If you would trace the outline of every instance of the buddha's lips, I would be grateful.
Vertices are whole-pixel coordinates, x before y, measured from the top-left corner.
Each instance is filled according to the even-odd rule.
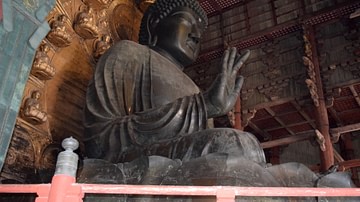
[[[188,40],[186,44],[194,53],[196,52],[196,48],[194,43],[190,40]]]

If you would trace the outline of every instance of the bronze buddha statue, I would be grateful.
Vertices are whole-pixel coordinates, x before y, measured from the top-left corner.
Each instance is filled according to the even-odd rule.
[[[234,47],[225,51],[222,63],[221,72],[211,88],[206,92],[201,92],[198,86],[181,70],[196,60],[200,49],[200,38],[207,25],[207,17],[197,1],[157,1],[144,15],[140,32],[140,45],[134,42],[124,40],[119,42],[109,49],[100,59],[97,65],[93,79],[88,87],[85,114],[85,137],[86,153],[88,157],[102,159],[115,163],[128,162],[142,155],[159,155],[174,159],[187,160],[211,153],[218,152],[232,153],[253,160],[258,163],[265,164],[264,154],[256,138],[251,134],[245,132],[227,128],[217,129],[207,129],[207,119],[213,117],[226,114],[233,106],[239,94],[244,78],[236,76],[238,71],[250,53],[248,52],[241,58]],[[169,5],[179,3],[179,6],[168,6]]]
[[[264,153],[257,139],[250,133],[228,128],[208,128],[206,119],[227,114],[233,107],[243,83],[244,78],[236,74],[249,56],[249,50],[241,57],[235,47],[225,50],[220,67],[221,71],[207,92],[202,92],[198,87],[182,70],[195,61],[199,53],[200,39],[207,25],[207,16],[196,0],[157,0],[145,13],[142,20],[139,38],[140,44],[125,40],[116,43],[101,56],[95,70],[94,75],[88,86],[84,118],[85,132],[84,140],[87,158],[83,162],[83,167],[78,178],[78,182],[91,183],[161,184],[192,185],[274,186],[314,186],[316,182],[321,182],[317,175],[301,164],[295,163],[267,167]],[[110,197],[101,201],[118,201]],[[95,196],[94,201],[100,201]],[[347,177],[345,182],[349,182]]]

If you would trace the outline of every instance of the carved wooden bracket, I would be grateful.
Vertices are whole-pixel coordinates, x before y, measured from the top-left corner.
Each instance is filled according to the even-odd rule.
[[[326,151],[325,140],[324,136],[322,135],[320,131],[316,130],[315,129],[316,140],[318,143],[320,147],[321,151]]]
[[[337,143],[338,142],[341,135],[341,133],[337,132],[332,132],[331,135],[331,142],[333,143]]]
[[[308,88],[310,92],[310,94],[315,106],[318,107],[319,107],[319,97],[317,91],[317,87],[314,81],[310,79],[306,79],[305,82],[306,83]]]
[[[319,96],[317,90],[316,80],[315,76],[314,65],[311,60],[308,56],[303,56],[303,60],[304,64],[307,68],[308,78],[309,76],[309,78],[305,80],[305,82],[310,92],[310,94],[315,106],[318,107],[319,107]]]
[[[325,103],[327,108],[332,107],[334,103],[335,98],[340,96],[341,90],[341,88],[333,88],[335,89],[330,89],[326,90],[326,96],[325,96],[326,98]]]
[[[254,118],[257,111],[256,109],[249,109],[247,110],[243,110],[242,113],[241,118],[242,116],[242,127],[245,128],[249,123],[252,118]]]
[[[266,84],[257,87],[260,93],[264,94],[266,97],[272,101],[276,100],[280,98],[284,90],[289,84],[290,79],[288,78],[285,79],[276,81]]]

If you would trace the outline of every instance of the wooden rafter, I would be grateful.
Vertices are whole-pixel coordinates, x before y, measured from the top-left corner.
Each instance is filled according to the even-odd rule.
[[[356,167],[360,167],[360,159],[354,159],[350,160],[341,162],[339,162],[339,166],[338,170],[340,171],[344,171],[348,169]]]
[[[353,12],[358,8],[360,8],[360,2],[352,2],[346,4],[343,6],[333,9],[329,11],[321,12],[311,16],[305,16],[299,23],[299,20],[293,21],[275,26],[264,31],[262,31],[252,34],[248,37],[244,38],[237,43],[232,45],[240,49],[245,49],[251,46],[257,45],[262,43],[268,40],[273,39],[301,30],[302,25],[306,24],[309,25],[314,25],[326,22],[343,16],[348,15]],[[200,63],[205,63],[216,58],[220,57],[223,50],[223,48],[218,46],[209,49],[202,52],[198,58],[198,60],[192,65],[196,65]],[[232,5],[231,8],[238,6],[243,3],[242,1],[240,4]],[[247,25],[249,20],[246,20]],[[209,14],[213,16],[213,13]],[[228,9],[223,9],[223,11]]]
[[[314,130],[308,130],[310,131],[306,131],[298,133],[297,133],[293,136],[288,137],[270,141],[265,142],[261,143],[262,147],[265,148],[269,148],[279,146],[286,145],[300,141],[306,140],[310,138],[311,137],[315,136],[315,134]],[[330,133],[333,135],[339,134],[339,135],[348,133],[354,131],[360,130],[360,123],[356,123],[358,124],[353,124],[345,126],[330,129]],[[333,150],[335,158],[335,159],[340,160],[339,156],[342,157],[338,154],[337,154],[336,150]],[[255,130],[259,133],[265,133],[267,132],[260,129],[257,129],[259,130]]]
[[[269,134],[265,131],[264,131],[258,127],[250,121],[248,122],[248,126],[252,128],[254,130],[266,140],[270,140],[271,139],[271,135]]]
[[[306,124],[310,124],[310,123],[314,124],[314,121],[309,121],[311,122],[305,121],[301,122],[299,122],[291,124],[283,125],[280,126],[267,129],[265,130],[268,131],[272,131],[284,128],[287,128],[301,125]],[[295,135],[292,131],[292,133],[289,132],[290,134]]]
[[[294,100],[294,101],[289,102],[296,108],[296,109],[301,116],[306,120],[308,124],[310,124],[313,128],[314,130],[316,127],[316,126],[313,120],[306,114],[304,110],[302,110],[299,104]]]
[[[295,135],[295,133],[289,129],[283,121],[277,117],[276,116],[275,112],[269,108],[267,107],[265,108],[264,109],[279,123],[282,127],[283,128],[284,128],[290,133],[288,134]]]
[[[332,135],[333,142],[337,142],[341,134],[343,134],[351,132],[360,130],[360,123],[355,123],[357,124],[352,124],[340,127],[330,129],[331,137]]]
[[[271,148],[280,146],[287,145],[301,141],[307,140],[315,136],[315,134],[314,130],[310,130],[312,131],[307,131],[299,133],[295,135],[288,137],[275,140],[264,142],[261,143],[262,148],[266,149],[267,148]]]

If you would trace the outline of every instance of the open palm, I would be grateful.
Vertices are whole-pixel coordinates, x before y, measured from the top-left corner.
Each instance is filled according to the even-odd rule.
[[[216,78],[210,88],[204,94],[203,93],[207,109],[208,117],[210,118],[218,116],[224,115],[232,109],[239,95],[242,86],[244,81],[243,77],[238,75],[237,73],[244,63],[248,58],[250,54],[250,51],[246,51],[246,53],[242,56],[239,55],[236,48],[233,47],[226,50],[225,51],[221,62],[222,68],[221,72]]]

